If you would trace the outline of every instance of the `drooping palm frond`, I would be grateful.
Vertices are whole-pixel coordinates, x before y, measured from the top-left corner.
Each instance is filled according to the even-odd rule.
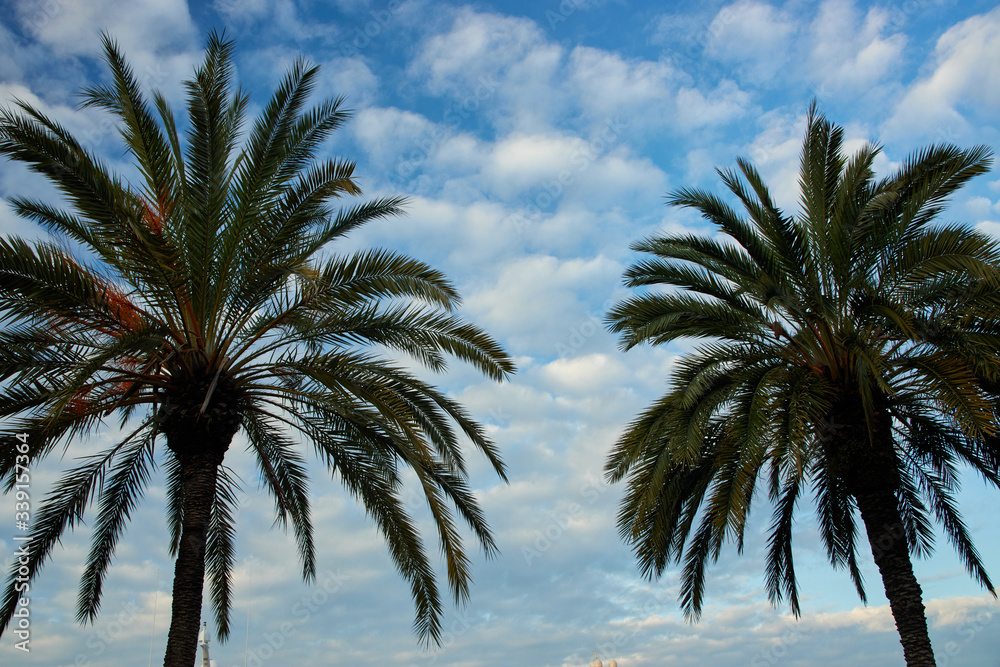
[[[152,439],[139,439],[131,442],[118,452],[114,466],[109,467],[110,479],[102,485],[98,510],[98,519],[94,527],[91,550],[81,582],[78,598],[77,620],[94,621],[97,617],[102,596],[103,581],[118,542],[124,531],[127,522],[145,490],[153,464]],[[144,424],[139,433],[146,433]]]

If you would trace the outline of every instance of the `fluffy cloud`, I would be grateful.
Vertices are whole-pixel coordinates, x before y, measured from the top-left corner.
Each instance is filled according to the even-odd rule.
[[[170,100],[183,96],[181,81],[190,77],[196,63],[200,62],[201,37],[183,0],[124,2],[117,0],[81,3],[64,0],[53,0],[44,3],[15,2],[12,9],[23,31],[33,39],[29,48],[14,53],[15,67],[0,74],[6,78],[16,73],[18,82],[29,83],[37,95],[51,102],[68,102],[79,90],[94,59],[102,57],[101,32],[111,36],[126,55],[136,78],[145,89],[160,88]],[[38,58],[39,49],[45,49],[46,58]]]
[[[489,162],[484,169],[484,176],[491,185],[491,189],[504,198],[534,187],[540,182],[556,178],[560,172],[577,163],[586,152],[586,144],[581,138],[569,136],[525,135],[512,135],[498,142],[491,154]]]
[[[572,51],[568,64],[569,74],[568,83],[573,89],[577,102],[586,113],[605,119],[617,116],[640,118],[657,109],[672,105],[671,100],[681,76],[671,65],[662,62],[642,61],[628,61],[617,54],[590,47],[579,46]]]
[[[848,91],[857,94],[874,85],[899,65],[906,39],[902,34],[884,35],[890,25],[888,12],[876,7],[871,8],[862,16],[851,0],[825,0],[810,27],[811,45],[809,69],[822,94]]]
[[[681,88],[677,94],[677,117],[681,128],[686,129],[727,123],[743,115],[746,111],[751,97],[732,81],[726,80],[719,83],[717,87],[706,95],[696,88]]]
[[[798,22],[787,12],[769,4],[753,1],[742,1],[723,7],[711,23],[709,31],[710,39],[706,47],[706,53],[714,58],[736,64],[744,75],[759,84],[774,85],[770,80],[786,67],[789,59],[794,57],[795,46],[793,41],[799,28]]]
[[[1000,61],[1000,7],[987,13],[969,18],[948,29],[936,42],[930,74],[914,83],[896,105],[893,115],[886,124],[886,131],[894,136],[930,135],[933,140],[955,141],[960,137],[969,135],[969,119],[995,117],[1000,105],[1000,86],[994,85],[997,77],[995,63]]]
[[[582,394],[590,396],[598,394],[607,387],[621,385],[629,377],[629,372],[620,359],[614,358],[606,354],[592,354],[559,359],[545,365],[543,374],[560,394]],[[579,336],[590,331],[589,327],[584,329]]]
[[[390,167],[390,178],[409,176],[410,172],[401,173],[400,168],[404,161],[413,159],[413,151],[423,151],[422,160],[433,146],[426,149],[417,142],[424,137],[432,137],[435,133],[435,125],[423,115],[394,107],[384,108],[373,107],[362,109],[355,114],[350,127],[364,149],[380,167]]]
[[[536,23],[528,19],[476,12],[467,7],[458,11],[451,29],[447,32],[433,35],[426,40],[417,56],[410,65],[410,72],[425,78],[430,91],[438,93],[466,94],[483,80],[503,79],[517,63],[533,59],[538,49],[547,49],[545,36]]]
[[[53,51],[63,55],[97,55],[101,45],[95,36],[98,32],[105,31],[112,35],[129,51],[149,50],[155,51],[171,46],[189,47],[192,41],[197,41],[198,31],[183,0],[139,0],[132,2],[117,0],[99,0],[94,2],[80,3],[63,0],[42,3],[21,1],[15,4],[15,11],[26,31]]]
[[[558,357],[560,343],[578,351],[596,342],[593,338],[600,330],[593,332],[577,345],[574,332],[586,323],[593,325],[594,314],[588,313],[586,303],[580,299],[592,289],[615,285],[622,270],[618,264],[602,257],[573,259],[564,261],[548,255],[530,255],[509,262],[501,271],[494,286],[472,295],[467,299],[468,307],[479,313],[484,326],[511,342],[512,351],[517,353],[527,348]]]

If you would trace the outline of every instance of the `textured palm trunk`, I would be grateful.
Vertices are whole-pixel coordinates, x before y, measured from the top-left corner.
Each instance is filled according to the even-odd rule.
[[[879,570],[903,649],[905,661],[908,667],[934,667],[935,659],[928,632],[921,588],[914,574],[902,524],[896,503],[895,495],[884,490],[870,490],[855,495],[871,546],[875,562]]]
[[[862,399],[854,392],[846,390],[835,403],[831,421],[834,427],[824,440],[833,470],[846,484],[857,504],[893,615],[908,667],[935,666],[934,655],[928,633],[921,588],[914,574],[896,495],[899,484],[899,462],[893,443],[892,420],[886,397],[876,392],[872,396],[875,437],[870,441]]]
[[[171,619],[164,663],[164,667],[190,667],[195,664],[203,596],[207,534],[218,474],[218,463],[206,456],[196,456],[190,461],[182,463],[182,480],[184,497],[182,529],[175,566]]]
[[[176,457],[180,466],[183,498],[181,530],[175,565],[171,619],[163,667],[192,667],[196,662],[206,566],[206,548],[212,508],[216,495],[219,467],[240,424],[239,410],[224,378],[219,382],[211,403],[204,411],[201,407],[204,397],[210,390],[208,380],[183,383],[171,393],[177,398],[163,408],[163,431],[167,437],[167,446]]]

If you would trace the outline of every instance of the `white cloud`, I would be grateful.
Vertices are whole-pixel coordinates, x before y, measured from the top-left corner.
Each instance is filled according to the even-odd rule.
[[[352,27],[334,24],[316,16],[304,18],[305,9],[292,0],[214,0],[212,6],[225,22],[230,33],[250,35],[257,41],[269,33],[280,34],[288,41],[300,44],[310,39],[323,38],[332,41],[336,38],[341,45],[341,55],[355,55],[358,51],[357,44],[370,44],[371,38],[364,35],[365,21],[356,25],[357,33],[352,32]],[[375,22],[376,36],[384,30],[383,22]]]
[[[615,116],[626,116],[630,119],[640,118],[655,109],[671,106],[671,98],[680,75],[667,63],[640,60],[628,61],[618,54],[590,47],[578,46],[571,52],[568,64],[568,84],[573,89],[577,102],[585,113],[605,120]]]
[[[627,205],[635,200],[630,193],[639,193],[642,200],[661,195],[665,186],[665,176],[649,159],[633,156],[627,147],[636,129],[623,122],[611,121],[591,138],[561,134],[535,135],[512,135],[495,143],[482,170],[484,190],[506,198],[517,196],[523,197],[525,213],[531,217],[553,209],[553,205],[563,202],[576,206],[589,205],[603,208]]]
[[[983,221],[978,223],[975,227],[977,230],[993,237],[1000,243],[1000,221],[992,220],[990,221]]]
[[[968,624],[970,630],[977,627],[974,623],[978,622],[983,625],[983,621],[989,622],[997,612],[998,601],[987,593],[980,596],[963,596],[940,599],[931,599],[926,601],[925,605],[928,615],[935,626],[944,627]]]
[[[343,108],[358,110],[371,107],[378,89],[378,80],[365,60],[358,56],[335,56],[318,63],[295,45],[263,46],[251,51],[247,48],[254,45],[238,41],[237,46],[237,57],[241,81],[267,82],[268,86],[250,91],[255,102],[263,105],[286,75],[296,61],[303,60],[307,66],[320,66],[319,76],[314,78],[309,103],[316,104],[321,100],[343,96],[347,98]]]
[[[489,160],[484,169],[484,175],[492,190],[503,196],[509,196],[535,186],[542,181],[556,178],[561,171],[569,168],[578,155],[582,155],[586,147],[582,139],[569,136],[524,135],[512,135],[496,143]]]
[[[604,156],[578,171],[577,187],[573,201],[581,201],[610,209],[625,208],[632,209],[639,202],[655,205],[666,190],[666,176],[656,165],[646,158],[635,158],[624,146]]]
[[[17,4],[16,11],[25,29],[54,52],[61,55],[97,55],[100,51],[99,32],[105,31],[115,38],[128,53],[155,52],[168,47],[190,47],[196,42],[198,33],[184,0],[99,0],[83,3],[66,0],[54,0],[46,3],[23,1]]]
[[[7,236],[15,235],[23,237],[27,223],[17,216],[15,214],[10,204],[6,199],[0,198],[0,234]]]
[[[543,374],[553,385],[556,390],[563,394],[592,396],[609,387],[620,386],[629,375],[629,371],[619,358],[613,358],[606,354],[595,353],[552,361],[543,368]]]
[[[978,196],[970,198],[965,202],[964,207],[973,215],[982,218],[989,216],[993,207],[992,201],[986,197]]]
[[[483,80],[502,78],[511,66],[530,57],[535,50],[544,46],[545,36],[534,21],[495,14],[478,13],[466,7],[459,10],[450,31],[429,37],[410,66],[412,72],[426,77],[429,89],[434,92],[465,95]]]
[[[352,129],[365,151],[379,163],[386,164],[403,160],[414,150],[418,150],[417,141],[423,137],[433,135],[435,127],[426,117],[417,113],[392,107],[386,108],[373,107],[362,109],[356,113],[349,127]]]
[[[581,297],[593,288],[615,284],[622,270],[618,264],[602,257],[561,260],[549,255],[530,255],[508,262],[501,270],[493,285],[469,296],[466,301],[468,308],[478,313],[478,319],[490,330],[509,341],[514,353],[528,348],[557,357],[561,344],[580,350],[590,341],[588,337],[578,346],[575,335],[586,322],[592,324],[595,315],[588,313]]]
[[[788,213],[798,210],[799,196],[798,178],[799,160],[805,127],[805,117],[802,113],[793,114],[773,113],[766,114],[759,121],[764,127],[748,146],[745,152],[762,174],[777,204]]]
[[[79,103],[75,97],[86,80],[87,70],[98,60],[101,73],[108,71],[103,59],[102,32],[108,34],[119,46],[140,85],[147,91],[158,88],[173,102],[183,97],[182,81],[190,77],[201,58],[201,38],[183,0],[123,2],[119,0],[101,0],[97,2],[80,3],[67,0],[52,0],[44,3],[20,2],[13,9],[24,31],[33,38],[27,49],[18,49],[16,67],[4,71],[8,85],[19,83],[29,88],[37,95],[53,103]],[[33,54],[46,53],[44,60]]]
[[[447,137],[441,142],[437,150],[433,155],[433,161],[435,165],[447,173],[473,173],[479,171],[486,159],[485,151],[488,146],[470,134],[460,134]]]
[[[115,127],[112,117],[106,112],[93,109],[78,110],[65,101],[49,102],[23,83],[10,82],[12,83],[0,83],[0,99],[5,107],[11,107],[16,113],[20,113],[14,106],[16,100],[23,102],[36,109],[49,118],[61,124],[74,135],[87,150],[94,151],[116,136]]]
[[[794,40],[799,24],[785,11],[765,3],[747,0],[726,6],[717,14],[710,27],[710,40],[706,47],[707,54],[721,60],[734,63],[748,76],[758,83],[766,83],[778,73],[794,55]]]
[[[247,21],[264,17],[268,13],[268,9],[273,3],[268,0],[213,0],[212,5],[218,12],[227,18],[232,21]]]
[[[732,121],[746,113],[750,100],[750,95],[743,91],[732,81],[724,80],[713,90],[706,95],[696,88],[681,88],[677,94],[677,117],[681,127],[685,129],[724,124]]]
[[[852,0],[825,0],[811,26],[812,43],[808,69],[823,91],[833,93],[845,91],[860,93],[885,77],[899,64],[907,39],[901,34],[884,35],[889,26],[889,13],[877,7],[869,8],[862,19]]]
[[[485,76],[480,78],[476,87],[469,90],[467,100],[471,101],[489,95],[482,104],[488,111],[488,115],[499,132],[518,132],[533,133],[551,128],[565,113],[570,102],[562,84],[563,50],[558,44],[546,43],[535,48],[520,61],[512,64],[506,74],[505,78],[498,81]]]
[[[345,108],[357,110],[371,107],[378,91],[378,79],[365,62],[359,58],[340,57],[324,62],[321,69],[314,94],[317,99],[324,99],[342,96],[346,97]]]
[[[807,625],[828,630],[847,627],[859,627],[869,632],[891,632],[896,626],[890,608],[886,605],[869,607],[859,606],[849,611],[815,613],[804,619]]]
[[[1000,86],[996,85],[997,73],[995,64],[1000,61],[1000,7],[989,12],[969,18],[948,29],[937,41],[930,73],[911,86],[899,101],[890,120],[886,124],[886,130],[894,135],[935,134],[935,140],[953,141],[969,132],[969,117],[980,115],[984,118],[993,118],[1000,107]]]
[[[416,56],[407,67],[410,82],[425,84],[429,92],[451,99],[450,114],[466,120],[472,114],[479,118],[488,118],[501,133],[535,133],[551,127],[555,117],[566,104],[565,97],[558,80],[564,51],[559,44],[549,41],[536,22],[526,18],[478,12],[464,6],[455,12],[453,21],[446,31],[433,33],[423,41]]]

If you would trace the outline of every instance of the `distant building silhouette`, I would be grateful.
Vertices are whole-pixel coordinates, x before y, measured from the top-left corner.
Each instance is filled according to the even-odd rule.
[[[588,667],[618,667],[616,660],[610,660],[605,666],[602,662],[597,656],[597,652],[595,650],[595,660]]]

